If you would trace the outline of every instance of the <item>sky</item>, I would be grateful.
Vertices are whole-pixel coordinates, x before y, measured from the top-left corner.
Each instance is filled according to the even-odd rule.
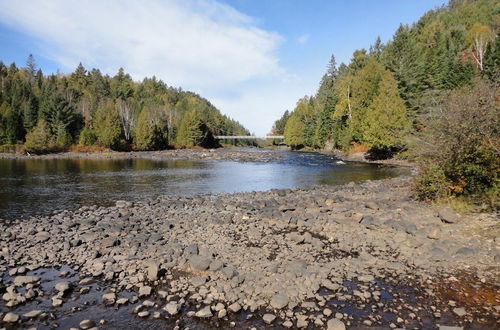
[[[354,50],[369,47],[379,35],[384,43],[390,40],[400,23],[411,24],[427,11],[446,4],[446,0],[198,0],[78,0],[0,0],[0,60],[8,64],[13,62],[24,67],[28,54],[34,54],[37,65],[46,73],[71,73],[80,62],[88,69],[99,68],[103,73],[114,75],[121,66],[137,81],[154,75],[169,85],[195,92],[206,98],[225,114],[240,122],[254,134],[263,135],[269,132],[273,123],[286,110],[293,110],[298,99],[315,93],[332,53],[339,63],[348,63]]]

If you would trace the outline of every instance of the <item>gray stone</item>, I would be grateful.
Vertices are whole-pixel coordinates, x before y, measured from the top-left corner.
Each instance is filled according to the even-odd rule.
[[[276,316],[272,314],[264,314],[262,318],[265,323],[267,324],[271,324],[276,318]]]
[[[137,315],[141,318],[145,318],[149,316],[151,314],[147,311],[141,311],[143,312],[139,312]]]
[[[13,280],[15,286],[23,286],[27,284],[32,284],[37,283],[40,279],[39,277],[33,276],[18,276],[14,278],[14,282]]]
[[[330,319],[327,323],[327,330],[345,330],[346,328],[344,323],[338,319],[336,318],[332,318],[334,319]]]
[[[19,318],[19,315],[11,312],[9,312],[4,316],[3,321],[7,323],[14,323],[18,322]]]
[[[462,330],[465,328],[461,327],[453,326],[440,325],[439,328],[439,330]]]
[[[33,310],[24,314],[23,315],[24,318],[31,319],[36,318],[42,314],[42,311],[40,310]]]
[[[103,294],[102,299],[105,305],[111,305],[115,303],[116,299],[116,294],[112,292],[110,293]]]
[[[165,306],[164,310],[168,312],[171,315],[176,315],[179,311],[180,310],[179,306],[176,302],[172,301]]]
[[[453,311],[457,316],[462,317],[466,315],[467,315],[467,313],[465,309],[463,308],[454,308]]]
[[[145,297],[151,295],[152,289],[150,286],[141,286],[139,290],[139,296],[141,297]]]
[[[228,308],[231,312],[236,313],[241,309],[241,307],[239,303],[236,302],[228,306]]]
[[[64,282],[60,282],[55,285],[55,289],[60,293],[63,294],[70,290],[70,283],[65,281]]]
[[[87,319],[82,321],[81,321],[79,325],[81,329],[90,329],[96,326],[95,322],[91,320]]]
[[[149,281],[155,281],[158,279],[159,271],[159,266],[158,262],[154,261],[150,261],[148,264],[148,268],[147,277]]]
[[[270,303],[273,308],[277,309],[281,309],[288,305],[289,301],[289,297],[287,295],[280,293],[273,296]]]
[[[197,311],[195,314],[196,317],[203,318],[209,318],[213,316],[213,315],[211,311],[210,306],[207,306]]]
[[[449,224],[456,223],[458,220],[459,222],[459,216],[451,209],[447,207],[443,208],[438,211],[438,215],[441,220],[446,223],[451,223]]]
[[[195,256],[190,257],[189,262],[189,263],[194,270],[203,271],[207,270],[209,267],[211,263],[211,259],[204,257],[195,255]]]

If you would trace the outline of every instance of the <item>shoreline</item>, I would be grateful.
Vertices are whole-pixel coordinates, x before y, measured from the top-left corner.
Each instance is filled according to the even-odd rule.
[[[133,151],[129,152],[113,151],[72,152],[53,153],[38,155],[31,155],[12,153],[0,153],[0,159],[106,159],[141,159],[164,160],[222,160],[244,162],[252,161],[257,162],[270,162],[282,159],[278,152],[283,151],[308,153],[315,153],[332,157],[342,161],[351,162],[356,162],[379,165],[408,167],[415,168],[416,164],[410,162],[405,160],[390,159],[382,160],[370,160],[365,158],[365,153],[359,153],[347,155],[338,151],[308,150],[303,150],[293,151],[289,149],[275,148],[235,147],[227,148],[205,149],[175,149],[156,151]],[[246,149],[254,149],[262,152],[248,152],[248,150],[236,150],[241,148]]]
[[[437,328],[441,325],[494,329],[498,321],[500,301],[498,290],[499,263],[498,218],[496,214],[477,214],[460,217],[447,210],[439,210],[411,199],[407,176],[390,179],[338,186],[323,186],[210,196],[162,197],[135,203],[119,200],[114,207],[83,207],[75,211],[1,224],[2,268],[6,293],[3,298],[10,310],[2,306],[2,325],[17,324],[42,326],[49,323],[46,316],[54,312],[56,322],[77,327],[85,316],[95,325],[101,321],[92,317],[93,308],[105,309],[107,319],[102,324],[117,324],[113,317],[117,313],[139,328],[150,322],[171,326],[203,328],[253,326],[312,327],[334,329],[369,326]],[[72,300],[79,301],[87,295],[96,299],[89,305],[79,304],[81,310],[69,311]],[[50,270],[69,266],[71,270],[62,275]],[[31,318],[17,315],[29,310],[38,316]],[[43,281],[43,272],[52,277]]]

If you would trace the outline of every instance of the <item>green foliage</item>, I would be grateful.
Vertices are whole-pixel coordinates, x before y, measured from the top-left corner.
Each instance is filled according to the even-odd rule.
[[[176,144],[180,146],[187,147],[199,146],[206,147],[212,147],[216,145],[213,135],[208,126],[204,122],[201,115],[198,111],[194,110],[190,110],[182,119],[181,124],[180,122],[178,133],[176,139]]]
[[[417,150],[421,160],[422,173],[416,184],[417,196],[423,199],[431,199],[442,196],[445,192],[451,195],[458,196],[462,195],[480,198],[498,187],[499,182],[500,164],[499,152],[500,148],[500,108],[496,99],[500,91],[499,86],[483,80],[476,80],[473,87],[467,86],[449,93],[440,107],[433,113],[427,129],[422,137],[421,148]],[[435,165],[433,169],[427,170],[429,162]]]
[[[45,121],[41,120],[34,129],[27,134],[26,137],[25,147],[27,151],[35,153],[44,153],[54,151],[55,145],[53,137],[48,126]]]
[[[286,144],[292,147],[292,149],[299,149],[305,145],[305,129],[304,124],[300,115],[294,111],[289,118],[286,124],[284,132],[284,140]]]
[[[132,145],[151,148],[164,148],[174,141],[183,117],[192,110],[196,110],[201,120],[202,140],[195,143],[202,145],[217,146],[212,135],[247,135],[251,134],[241,124],[222,114],[209,102],[197,94],[170,87],[156,77],[146,78],[141,82],[134,82],[131,77],[121,68],[113,78],[103,74],[97,69],[86,70],[81,62],[72,74],[66,75],[56,75],[44,76],[42,70],[37,70],[34,59],[31,55],[27,60],[25,68],[18,68],[14,63],[7,67],[0,60],[0,144],[12,144],[24,141],[26,132],[32,130],[42,119],[58,145],[67,146],[79,137],[79,142],[87,145],[95,143],[115,148],[119,147],[128,148]],[[162,142],[135,141],[136,137],[140,139],[148,137],[146,133],[148,125],[143,118],[140,129],[135,127],[142,112],[151,112],[147,109],[154,109],[154,123],[155,139]],[[102,119],[113,124],[108,128],[99,122]],[[118,114],[120,129],[115,118]],[[252,143],[243,140],[240,144]],[[98,138],[93,139],[94,132]],[[95,130],[89,131],[92,126]]]
[[[113,103],[108,102],[98,108],[93,122],[97,141],[101,146],[109,148],[114,148],[118,147],[122,133],[121,123],[119,118],[118,113]]]
[[[97,137],[95,133],[92,129],[87,126],[85,126],[80,133],[79,138],[79,145],[88,147],[94,145],[97,141]]]
[[[403,138],[409,131],[410,123],[407,117],[407,110],[402,99],[400,97],[397,87],[397,83],[390,72],[386,70],[382,77],[377,95],[368,110],[364,118],[363,141],[368,146],[380,150],[386,150],[395,147],[401,147],[404,145]]]
[[[161,149],[166,147],[168,143],[167,139],[168,133],[167,128],[162,127],[162,123],[158,120],[158,116],[151,108],[146,108],[140,113],[135,129],[135,144],[137,149],[142,150],[152,150]]]
[[[271,131],[272,135],[283,135],[285,130],[285,126],[290,116],[290,112],[287,110],[286,110],[280,119],[276,120]]]

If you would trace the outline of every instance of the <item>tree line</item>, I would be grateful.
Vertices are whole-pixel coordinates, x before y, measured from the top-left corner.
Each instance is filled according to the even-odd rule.
[[[24,68],[18,68],[14,62],[8,66],[0,61],[0,145],[23,144],[28,151],[40,153],[63,150],[74,144],[86,147],[96,146],[118,150],[152,150],[163,149],[174,146],[183,147],[213,147],[218,145],[214,135],[250,135],[241,124],[222,114],[207,100],[194,93],[168,86],[156,77],[146,78],[141,82],[133,81],[130,75],[120,69],[115,76],[104,75],[97,69],[86,70],[81,63],[71,75],[53,74],[46,76],[36,66],[34,58],[30,54]]]
[[[383,44],[379,37],[370,48],[355,50],[349,64],[337,64],[333,54],[315,95],[301,98],[292,112],[287,111],[273,126],[273,133],[284,134],[286,144],[294,148],[338,149],[344,151],[368,151],[371,157],[384,157],[408,150],[404,155],[419,158],[423,179],[416,189],[422,198],[430,199],[459,194],[482,194],[485,190],[498,192],[499,148],[498,128],[499,126],[498,90],[500,75],[500,42],[497,36],[500,25],[500,7],[496,0],[451,0],[447,5],[427,12],[413,25],[400,25],[391,40]],[[460,130],[471,133],[467,137]],[[436,151],[435,146],[440,146],[442,150]],[[467,105],[471,111],[463,111]],[[477,124],[488,120],[488,124]],[[456,100],[463,100],[461,106]],[[433,177],[439,171],[439,178]]]

